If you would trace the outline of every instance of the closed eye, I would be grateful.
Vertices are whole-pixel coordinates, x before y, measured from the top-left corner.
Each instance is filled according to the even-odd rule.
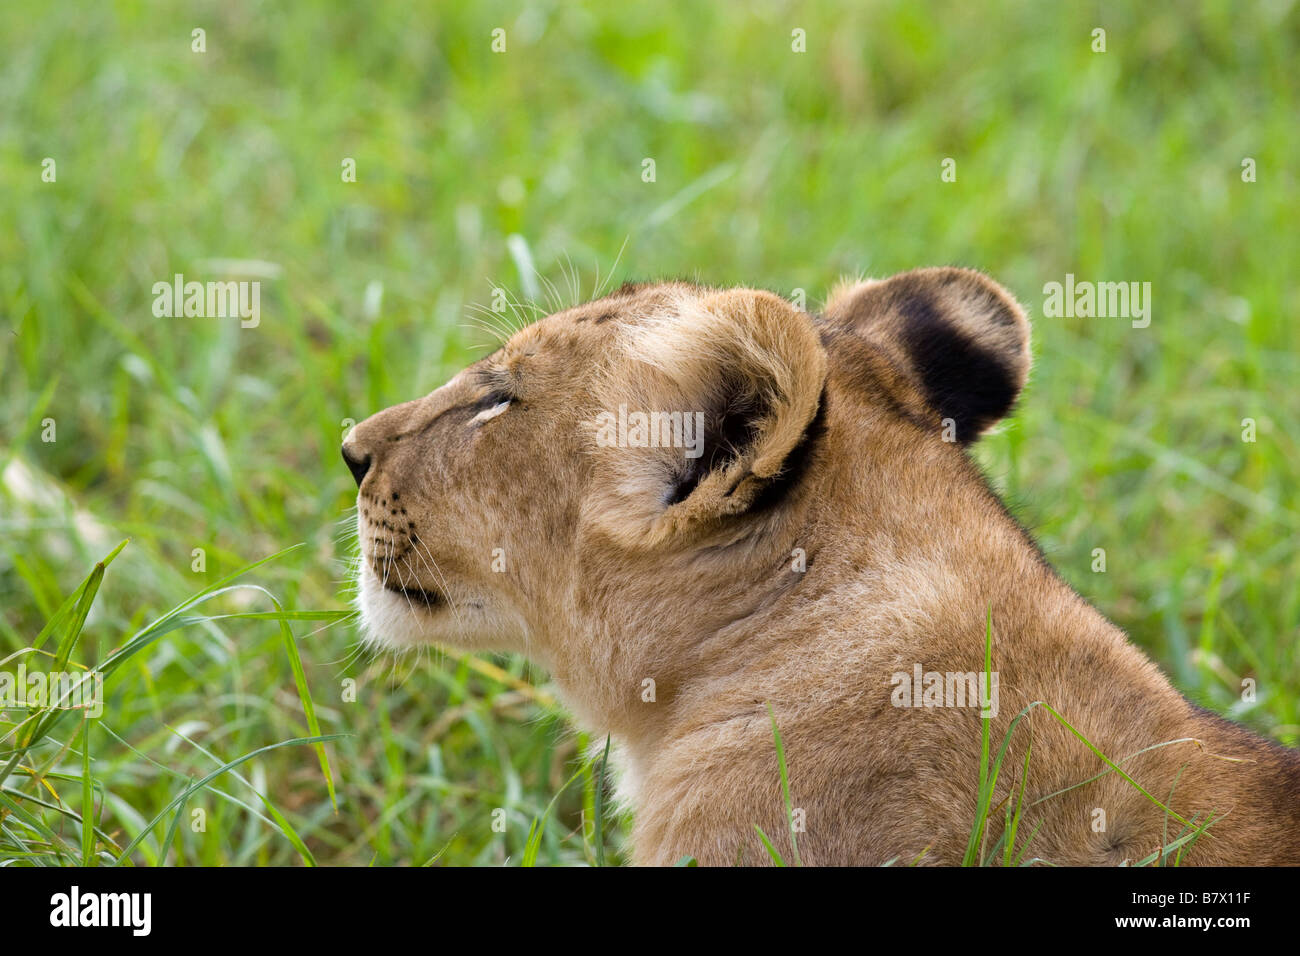
[[[469,425],[480,424],[500,415],[508,409],[512,400],[509,396],[498,395],[489,395],[478,404],[483,408],[470,420]]]
[[[485,393],[473,405],[476,413],[470,420],[469,425],[478,425],[497,417],[507,410],[515,397],[511,375],[504,369],[497,367],[488,367],[477,370],[474,374]]]

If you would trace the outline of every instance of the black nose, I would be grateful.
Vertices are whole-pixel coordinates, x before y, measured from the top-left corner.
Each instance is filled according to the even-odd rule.
[[[359,488],[371,464],[371,457],[367,455],[360,455],[350,450],[345,443],[342,448],[342,456]]]

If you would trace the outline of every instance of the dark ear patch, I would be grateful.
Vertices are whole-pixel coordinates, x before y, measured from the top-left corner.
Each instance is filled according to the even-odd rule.
[[[694,458],[685,458],[675,471],[664,500],[665,505],[676,504],[685,500],[709,473],[727,468],[757,437],[760,422],[772,411],[761,395],[735,382],[721,391],[721,397],[714,402],[714,407],[704,413],[702,454]]]
[[[830,326],[838,332],[849,332],[886,351],[907,373],[920,396],[946,427],[945,436],[967,445],[1010,411],[1026,379],[1030,362],[1028,322],[1021,308],[1003,288],[979,272],[955,268],[933,268],[904,273],[882,281],[860,283],[833,295],[825,313]]]
[[[900,335],[929,404],[945,419],[952,419],[956,427],[956,439],[963,444],[971,442],[1011,410],[1019,391],[1019,386],[1003,358],[985,350],[944,319],[931,302],[922,294],[904,301],[901,306],[905,320]]]

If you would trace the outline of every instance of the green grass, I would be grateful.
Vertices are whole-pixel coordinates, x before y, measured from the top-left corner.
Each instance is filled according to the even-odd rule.
[[[1164,813],[1164,837],[1161,848],[1139,861],[1123,861],[1122,865],[1178,865],[1183,852],[1207,832],[1217,818],[1208,819],[1199,824],[1183,817],[1151,794],[1123,769],[1121,764],[1144,752],[1187,741],[1191,738],[1159,742],[1116,762],[1098,748],[1051,705],[1043,701],[1033,701],[1020,710],[1009,724],[996,757],[990,760],[990,718],[982,718],[976,813],[962,862],[963,866],[984,866],[999,862],[1004,866],[1020,866],[1038,863],[1053,865],[1053,861],[1027,855],[1041,820],[1019,845],[1017,838],[1025,809],[1024,793],[1032,755],[1031,741],[1025,740],[1025,759],[1017,780],[997,806],[993,801],[1007,751],[1021,720],[1040,708],[1088,748],[1106,768],[1097,774],[1059,791],[1047,794],[1033,801],[1027,808],[1046,802],[1113,772]],[[989,687],[993,669],[993,612],[990,606],[986,620],[984,669],[984,688]],[[1181,830],[1171,842],[1168,838],[1168,824],[1171,817],[1181,825]],[[990,848],[987,841],[996,826],[1001,830]],[[1181,768],[1167,799],[1171,799],[1181,773]],[[999,808],[1002,812],[1000,822],[994,818]],[[784,764],[782,760],[782,779],[785,783]]]
[[[596,862],[597,764],[523,661],[429,654],[396,661],[359,658],[354,624],[333,613],[348,609],[346,517],[355,492],[337,450],[349,422],[437,386],[488,342],[470,310],[500,283],[525,294],[516,254],[525,247],[548,283],[685,275],[820,297],[839,276],[953,262],[986,269],[1020,296],[1035,319],[1035,370],[1016,417],[977,448],[980,462],[1068,580],[1147,648],[1189,696],[1292,745],[1300,738],[1300,559],[1297,232],[1300,21],[1284,4],[1047,4],[639,5],[488,3],[280,8],[242,3],[51,4],[37,17],[18,4],[0,10],[0,660],[38,643],[83,668],[109,659],[180,606],[247,564],[302,544],[239,579],[261,587],[222,592],[125,657],[105,685],[105,715],[85,732],[67,717],[34,743],[0,788],[0,858],[24,862],[103,862],[137,838],[130,863],[437,864]],[[153,317],[151,285],[175,274],[217,279],[216,258],[262,262],[262,324]],[[1153,282],[1153,323],[1041,317],[1042,286],[1065,276]],[[122,538],[130,538],[84,605],[58,609]],[[601,858],[622,862],[626,820],[601,823]],[[0,768],[14,758],[20,713],[0,719]],[[1107,53],[1090,52],[1093,27],[1107,28]],[[492,28],[507,29],[507,53],[490,52]],[[790,52],[792,29],[807,30],[808,53]],[[207,53],[190,52],[193,28],[207,30]],[[944,157],[957,160],[957,182],[939,181]],[[1242,158],[1257,161],[1258,182],[1241,182]],[[357,183],[340,181],[344,157],[357,160]],[[1240,441],[1242,418],[1257,421],[1257,442]],[[57,183],[41,182],[43,158],[57,161]],[[1256,701],[1241,701],[1241,678],[1257,680]],[[1092,573],[1093,548],[1105,548],[1107,572]],[[655,159],[656,182],[642,182],[642,159]]]

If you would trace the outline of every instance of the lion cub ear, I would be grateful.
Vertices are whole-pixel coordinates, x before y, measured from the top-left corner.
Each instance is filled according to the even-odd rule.
[[[827,357],[811,317],[770,292],[738,289],[682,297],[629,331],[595,393],[599,409],[593,421],[592,438],[598,478],[583,514],[627,546],[652,547],[700,530],[717,529],[724,520],[748,512],[760,494],[789,467],[818,410],[827,371]]]
[[[911,376],[925,402],[942,419],[955,423],[955,438],[964,445],[972,442],[1011,410],[1026,380],[1030,365],[1029,324],[1022,308],[1002,286],[977,271],[949,267],[915,270],[886,279],[861,282],[836,289],[826,307],[825,319],[832,330],[853,333],[885,349]]]

